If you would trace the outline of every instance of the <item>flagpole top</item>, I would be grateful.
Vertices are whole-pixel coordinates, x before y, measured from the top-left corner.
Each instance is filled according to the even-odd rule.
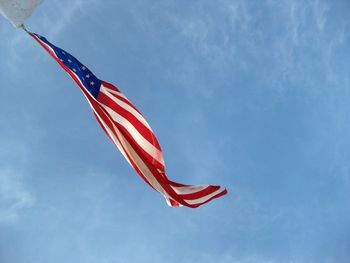
[[[23,23],[22,24],[17,27],[17,28],[22,29],[27,32],[28,32],[28,31]]]

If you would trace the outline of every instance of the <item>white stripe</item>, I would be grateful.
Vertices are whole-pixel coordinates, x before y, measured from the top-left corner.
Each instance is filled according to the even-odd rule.
[[[106,89],[103,85],[101,85],[100,92],[101,92],[106,95],[110,98],[116,103],[124,109],[134,115],[135,119],[136,118],[146,127],[152,132],[153,132],[151,128],[147,122],[141,114],[132,107],[126,103],[120,100],[111,94],[110,90]]]
[[[162,154],[158,149],[142,136],[136,128],[126,119],[111,109],[107,106],[101,103],[99,103],[109,114],[115,122],[116,122],[123,126],[131,135],[140,147],[151,156],[164,166],[164,162]]]
[[[224,191],[224,190],[221,189],[221,188],[216,191],[208,195],[198,199],[192,200],[187,200],[185,199],[186,202],[193,205],[195,204],[199,204],[203,203],[216,195]]]
[[[115,94],[121,97],[122,97],[128,101],[130,100],[122,93],[114,90],[104,86],[102,86],[110,92],[110,93]]]
[[[171,186],[176,193],[179,194],[192,194],[203,190],[207,188],[209,186],[207,185],[199,185],[197,186],[183,186],[179,187]]]
[[[148,168],[140,157],[135,151],[118,129],[118,128],[114,126],[115,131],[119,139],[125,150],[132,159],[134,163],[141,172],[146,178],[149,183],[160,193],[167,197],[171,198],[168,194],[159,183],[152,173]]]

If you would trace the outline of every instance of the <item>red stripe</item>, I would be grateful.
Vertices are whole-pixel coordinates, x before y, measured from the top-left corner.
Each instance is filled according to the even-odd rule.
[[[131,113],[123,108],[106,95],[104,93],[100,92],[97,97],[97,101],[107,106],[112,110],[126,119],[132,124],[147,141],[160,151],[161,151],[161,149],[159,144],[157,140],[152,131],[151,131],[141,122]]]
[[[181,205],[181,204],[171,199],[168,199],[169,202],[172,207],[180,207]]]
[[[180,194],[181,198],[185,199],[186,200],[193,200],[205,197],[220,189],[220,186],[208,186],[208,187],[204,189],[194,193],[188,194]]]
[[[117,99],[118,99],[125,103],[131,107],[136,111],[142,116],[143,116],[141,112],[130,102],[127,98],[117,94],[115,94],[111,92],[108,93],[110,94]]]
[[[146,160],[158,169],[161,169],[159,170],[164,171],[164,165],[154,158],[144,150],[143,149],[135,140],[134,138],[124,126],[114,121],[105,109],[103,109],[109,117],[114,124],[119,130],[131,145],[133,148],[144,162],[146,162]]]
[[[224,189],[223,191],[212,197],[206,201],[192,206],[192,208],[196,208],[209,202],[213,200],[214,199],[218,198],[227,194],[228,193],[227,189]]]
[[[164,165],[154,158],[149,154],[137,143],[133,137],[124,126],[121,125],[112,120],[114,124],[128,141],[132,146],[135,151],[136,151],[143,161],[147,161],[146,160],[156,168],[162,170],[160,171],[164,171]]]
[[[120,91],[117,87],[112,84],[105,81],[102,81],[102,85],[110,89],[115,91],[120,92]]]
[[[121,96],[117,94],[112,93],[110,94],[127,104],[137,111],[138,113],[142,115],[142,113],[129,101],[126,97],[118,88],[111,84],[107,82],[103,81],[102,80],[102,85],[107,88],[118,92],[124,95],[125,97]]]
[[[111,84],[107,83],[108,82],[101,81],[103,86],[108,89],[118,92],[124,95],[125,97],[121,96],[122,95],[115,94],[111,92],[109,92],[111,95],[118,99],[127,104],[135,110],[141,115],[143,114],[132,104],[121,91]]]

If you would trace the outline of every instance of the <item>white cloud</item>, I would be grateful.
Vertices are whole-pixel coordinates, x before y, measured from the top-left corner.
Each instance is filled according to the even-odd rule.
[[[22,180],[22,176],[13,171],[9,169],[0,170],[0,223],[12,223],[18,220],[22,210],[33,206],[35,202],[33,195],[27,191],[23,185]]]
[[[69,7],[68,9],[66,5],[62,5],[62,1],[58,0],[49,3],[54,6],[54,9],[51,9],[51,11],[56,10],[59,15],[57,18],[52,21],[47,21],[46,25],[48,25],[48,37],[51,38],[56,38],[65,28],[71,21],[72,19],[76,14],[83,6],[84,5],[89,4],[88,1],[77,0],[69,3]],[[45,18],[50,20],[52,16],[48,16],[50,17]]]
[[[212,6],[204,1],[197,4],[197,12],[194,12],[189,15],[171,14],[170,18],[170,22],[188,42],[192,44],[193,50],[197,53],[213,62],[224,63],[228,61],[233,61],[237,51],[237,46],[234,42],[242,38],[246,38],[245,32],[249,29],[249,26],[252,19],[249,14],[246,7],[245,1],[231,1],[223,0]],[[208,8],[212,8],[211,12],[207,12]]]

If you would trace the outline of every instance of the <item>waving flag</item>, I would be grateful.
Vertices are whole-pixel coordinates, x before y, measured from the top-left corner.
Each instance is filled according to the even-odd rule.
[[[203,185],[196,186],[180,184],[170,181],[167,177],[165,171],[165,166],[161,148],[151,128],[142,115],[120,90],[111,84],[99,79],[85,66],[67,52],[53,45],[45,38],[39,35],[26,30],[60,65],[71,77],[82,91],[90,105],[99,123],[107,135],[120,151],[129,163],[147,184],[163,195],[170,206],[184,206],[195,208],[214,199],[226,194],[227,190],[223,189],[219,186]]]

